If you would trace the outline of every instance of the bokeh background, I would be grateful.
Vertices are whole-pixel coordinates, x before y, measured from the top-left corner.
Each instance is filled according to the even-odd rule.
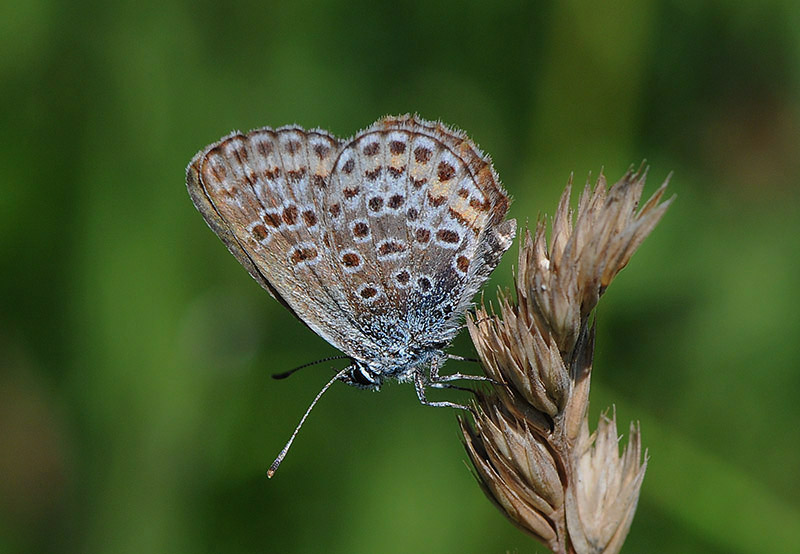
[[[309,402],[330,374],[330,363],[303,370],[285,382],[269,375],[336,353],[261,290],[204,224],[184,189],[184,168],[197,150],[232,130],[295,123],[349,136],[384,114],[412,112],[460,126],[489,153],[515,201],[510,214],[522,222],[552,211],[571,172],[579,185],[602,168],[612,181],[646,158],[651,167],[646,195],[674,171],[670,189],[678,199],[600,303],[591,419],[613,404],[622,428],[639,419],[651,460],[625,552],[735,553],[796,552],[800,541],[800,329],[798,275],[800,271],[800,4],[786,0],[735,1],[627,0],[596,5],[576,1],[252,2],[10,0],[0,6],[0,436],[0,552],[118,553],[293,552],[313,553],[541,552],[545,550],[506,522],[482,494],[469,471],[453,412],[420,407],[410,386],[389,386],[378,395],[336,385],[317,407],[275,479],[263,475]],[[515,246],[487,288],[487,299],[511,279]],[[470,356],[470,341],[460,336],[451,351]]]

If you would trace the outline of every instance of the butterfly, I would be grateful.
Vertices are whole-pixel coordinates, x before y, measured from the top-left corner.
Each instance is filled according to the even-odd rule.
[[[335,381],[377,391],[386,379],[413,382],[419,399],[425,405],[464,407],[447,401],[429,402],[424,389],[458,379],[475,377],[461,374],[439,375],[439,370],[448,356],[445,351],[457,333],[473,297],[492,272],[515,237],[516,221],[505,219],[510,201],[486,155],[460,130],[413,116],[384,117],[346,141],[320,129],[306,130],[296,126],[256,129],[245,134],[236,131],[200,151],[187,167],[186,182],[193,203],[207,223],[254,279],[301,321],[352,361],[320,391],[299,425],[322,394]]]

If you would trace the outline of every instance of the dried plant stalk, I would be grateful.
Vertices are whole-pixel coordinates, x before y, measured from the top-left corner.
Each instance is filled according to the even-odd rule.
[[[602,173],[593,189],[586,185],[574,213],[570,208],[571,181],[563,194],[552,223],[551,245],[547,247],[545,222],[540,219],[533,235],[527,230],[520,250],[514,300],[509,293],[500,293],[498,315],[483,306],[466,323],[487,375],[497,382],[488,393],[479,393],[474,408],[474,422],[460,418],[465,445],[485,493],[515,525],[526,531],[556,553],[617,553],[621,548],[633,518],[647,462],[642,456],[639,427],[630,425],[628,444],[620,456],[615,416],[602,416],[595,432],[590,434],[587,412],[595,333],[590,314],[615,275],[627,264],[637,247],[657,224],[672,200],[662,201],[666,181],[637,213],[647,171],[630,169],[619,182],[608,188]]]

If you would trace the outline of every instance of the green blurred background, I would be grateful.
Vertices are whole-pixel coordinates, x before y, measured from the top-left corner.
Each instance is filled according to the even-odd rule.
[[[184,168],[196,151],[231,130],[296,123],[348,137],[386,113],[416,112],[463,128],[488,152],[515,201],[510,214],[522,222],[552,211],[571,171],[579,184],[603,167],[612,182],[645,157],[651,166],[648,196],[673,171],[674,206],[601,301],[591,418],[615,404],[621,431],[638,419],[652,459],[625,552],[737,553],[796,552],[800,543],[800,361],[798,301],[800,146],[800,5],[791,1],[694,2],[683,0],[626,0],[592,7],[582,2],[253,2],[11,0],[0,5],[0,254],[3,261],[0,319],[0,552],[130,553],[261,552],[544,552],[543,548],[511,526],[483,496],[468,469],[452,411],[420,407],[410,386],[389,386],[378,395],[336,385],[316,408],[280,472],[269,482],[263,473],[330,372],[330,364],[304,370],[287,381],[273,381],[269,374],[336,353],[260,289],[203,223],[184,189]],[[510,283],[515,246],[486,290]],[[470,356],[469,340],[461,336],[452,351]]]

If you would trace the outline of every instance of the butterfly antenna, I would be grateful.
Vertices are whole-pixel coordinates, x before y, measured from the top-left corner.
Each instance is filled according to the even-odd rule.
[[[319,392],[309,406],[286,444],[270,467],[267,472],[267,477],[271,478],[274,474],[285,457],[295,438],[314,406],[333,383],[345,375],[350,370],[350,366],[338,372]]]
[[[285,372],[274,374],[273,373],[272,378],[277,380],[284,379],[288,377],[297,371],[306,367],[312,366],[321,363],[333,360],[344,359],[349,359],[349,356],[340,355],[332,356],[311,362],[301,365]]]

